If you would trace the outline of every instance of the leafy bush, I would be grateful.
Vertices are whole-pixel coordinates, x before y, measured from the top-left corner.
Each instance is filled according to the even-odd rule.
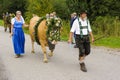
[[[51,3],[50,5],[51,1],[52,0],[28,0],[26,6],[27,11],[26,12],[25,14],[26,20],[28,23],[31,18],[33,13],[34,14],[35,14],[41,17],[45,16],[46,14],[52,12],[53,11],[53,7]]]
[[[105,37],[107,38],[103,38],[95,42],[94,41],[94,45],[99,46],[104,46],[112,48],[120,48],[120,37]]]
[[[0,26],[3,26],[3,20],[0,20]]]
[[[105,16],[105,17],[100,16],[98,17],[97,17],[95,21],[93,23],[93,31],[95,34],[104,35],[116,36],[120,36],[120,26],[119,28],[120,24],[120,21],[118,17]]]
[[[66,40],[64,41],[68,40],[70,29],[69,21],[63,21],[63,24],[61,34],[61,40]]]

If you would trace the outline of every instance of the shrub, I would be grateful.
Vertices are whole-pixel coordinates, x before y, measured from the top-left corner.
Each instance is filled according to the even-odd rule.
[[[120,24],[120,21],[118,17],[114,17],[106,16],[104,17],[101,16],[97,17],[95,21],[93,23],[93,30],[94,34],[104,35],[105,34],[106,35],[115,36],[117,36],[115,37],[120,36],[120,31],[119,33],[120,29],[120,26],[119,28]]]

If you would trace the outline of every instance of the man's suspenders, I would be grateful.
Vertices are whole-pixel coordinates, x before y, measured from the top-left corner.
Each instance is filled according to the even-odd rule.
[[[83,34],[82,30],[83,28],[79,19],[78,17],[78,21],[80,30],[80,34],[81,38],[83,38]],[[88,19],[87,21],[87,31],[88,29]],[[89,35],[89,30],[88,33]]]

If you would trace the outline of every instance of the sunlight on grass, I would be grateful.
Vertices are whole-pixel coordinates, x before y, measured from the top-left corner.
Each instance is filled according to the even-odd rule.
[[[112,48],[120,48],[120,37],[107,37],[109,38],[104,38],[99,40],[95,42],[94,41],[94,45],[99,46],[104,46]]]
[[[3,20],[0,20],[0,26],[3,26]]]
[[[120,37],[106,37],[104,38],[103,38],[94,42],[93,45],[98,46],[103,46],[113,48],[120,48]],[[69,31],[70,31],[69,27],[69,23],[65,21],[63,23],[63,28],[61,32],[61,41],[67,41],[69,36]],[[29,34],[29,32],[28,28],[23,28],[24,32],[27,34]],[[3,26],[3,20],[0,20],[0,26]],[[101,36],[100,35],[94,35],[96,39],[97,38]]]

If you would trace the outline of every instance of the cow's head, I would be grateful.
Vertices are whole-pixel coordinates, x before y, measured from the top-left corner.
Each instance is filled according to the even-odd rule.
[[[49,18],[48,20],[47,18],[47,23],[46,23],[48,27],[47,34],[47,36],[48,40],[52,43],[50,44],[56,45],[58,40],[59,42],[60,40],[60,32],[62,31],[60,31],[62,24],[62,22],[60,18]]]

